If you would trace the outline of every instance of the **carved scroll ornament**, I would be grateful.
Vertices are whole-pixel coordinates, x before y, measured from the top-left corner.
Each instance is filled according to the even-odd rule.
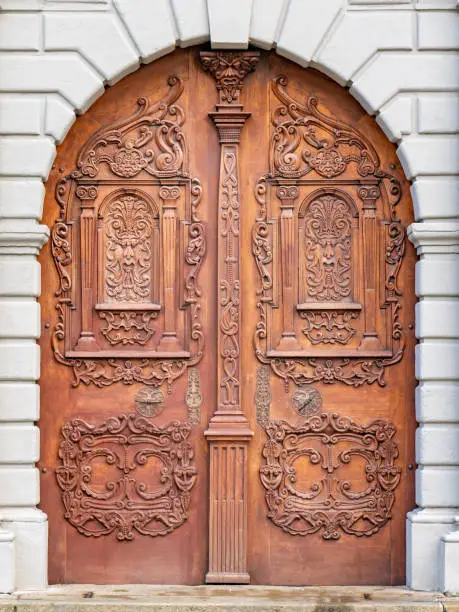
[[[310,417],[302,424],[296,427],[284,421],[270,421],[265,427],[268,438],[263,448],[263,461],[260,471],[261,482],[266,490],[266,501],[269,509],[268,517],[283,530],[293,535],[305,535],[320,533],[325,540],[337,540],[344,533],[360,537],[374,535],[391,519],[396,489],[401,479],[401,468],[396,463],[399,453],[395,438],[396,428],[388,421],[377,420],[365,426],[349,418],[332,412]],[[298,483],[299,476],[296,461],[304,459],[321,471],[321,475],[303,489]],[[355,458],[357,467],[364,461],[364,466],[361,470],[360,487],[355,481],[355,473],[347,480]]]
[[[146,419],[134,414],[111,417],[101,424],[92,425],[79,418],[63,423],[59,451],[60,463],[55,471],[65,510],[65,517],[82,535],[96,537],[104,536],[114,533],[119,541],[130,541],[138,534],[153,536],[166,535],[181,525],[187,519],[190,502],[190,493],[196,481],[196,468],[194,464],[194,450],[189,441],[190,426],[177,421],[162,427],[155,426]],[[158,465],[157,483],[152,483],[152,462]]]
[[[168,79],[170,91],[164,99],[152,104],[145,98],[138,99],[139,111],[114,125],[101,128],[84,146],[79,156],[76,170],[58,182],[55,191],[60,213],[52,229],[51,251],[59,278],[56,307],[58,318],[52,338],[52,346],[57,361],[74,369],[74,387],[82,383],[103,387],[119,382],[127,385],[139,383],[158,387],[165,383],[170,391],[172,383],[190,367],[199,363],[203,353],[204,339],[201,321],[201,292],[198,282],[198,275],[206,250],[205,227],[197,215],[202,191],[199,180],[188,176],[186,142],[182,129],[186,115],[177,102],[184,88],[181,77],[173,76]],[[153,355],[152,341],[161,338],[153,322],[164,315],[166,332],[173,336],[179,298],[189,334],[184,342],[190,349],[173,346],[160,347],[161,357]],[[160,276],[167,280],[167,296],[159,304]],[[183,244],[179,276],[175,278],[176,249]],[[176,200],[181,197],[185,219],[177,218]],[[137,187],[130,180],[139,174],[147,186]],[[158,205],[153,201],[152,192],[157,201],[163,202],[164,214],[160,215]],[[179,223],[184,235],[178,240],[174,232]],[[87,185],[88,177],[97,179],[99,185]],[[76,342],[75,331],[79,329],[80,337]],[[161,259],[160,250],[168,254]],[[159,267],[163,259],[164,271]]]

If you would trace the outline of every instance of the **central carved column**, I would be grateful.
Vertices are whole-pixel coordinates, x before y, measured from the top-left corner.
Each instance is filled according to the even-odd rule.
[[[243,106],[239,103],[242,82],[248,73],[255,69],[260,55],[256,52],[201,52],[201,61],[204,69],[210,72],[216,81],[219,98],[215,113],[209,113],[217,128],[221,150],[218,207],[218,286],[219,290],[218,313],[218,405],[211,419],[205,435],[210,445],[210,508],[209,531],[209,568],[206,578],[206,583],[222,583],[245,584],[250,582],[247,566],[247,448],[253,433],[241,408],[241,373],[240,354],[241,338],[240,319],[240,201],[238,151],[241,131],[250,114],[243,112]]]

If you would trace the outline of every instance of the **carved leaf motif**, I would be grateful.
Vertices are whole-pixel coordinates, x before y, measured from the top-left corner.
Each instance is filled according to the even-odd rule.
[[[351,293],[351,217],[347,203],[341,198],[330,195],[324,195],[314,200],[309,204],[305,220],[307,291],[309,295],[320,301],[335,301],[348,297]]]
[[[268,518],[285,531],[293,535],[305,535],[320,533],[325,540],[337,540],[344,533],[359,537],[375,535],[391,518],[396,489],[401,479],[401,468],[396,463],[399,453],[394,437],[396,430],[390,421],[376,420],[366,426],[335,413],[324,413],[309,418],[299,426],[294,426],[285,421],[269,421],[265,427],[267,438],[262,452],[263,460],[260,469],[261,481],[266,490],[266,500],[268,507]],[[297,473],[296,460],[304,457],[321,470],[321,476],[304,491],[297,484]],[[359,486],[354,479],[346,480],[346,468],[355,458],[364,462]]]
[[[131,541],[137,534],[153,536],[166,535],[181,525],[188,517],[191,490],[196,482],[196,468],[194,462],[194,450],[189,441],[190,429],[189,425],[176,421],[162,427],[157,426],[136,414],[113,416],[102,424],[92,425],[79,418],[63,423],[59,453],[60,463],[55,471],[65,510],[65,517],[82,535],[96,537],[114,533],[119,541]],[[143,480],[145,471],[141,469],[153,460],[161,465],[161,478],[155,489],[151,489],[152,484]],[[96,477],[97,465],[102,461],[111,468],[108,473],[117,475],[108,477],[102,484]]]
[[[356,331],[351,325],[351,320],[357,318],[358,314],[354,312],[324,311],[314,312],[312,311],[300,312],[302,318],[307,320],[308,324],[302,331],[311,343],[315,345],[320,343],[329,344],[347,344]]]
[[[124,195],[112,202],[104,219],[104,224],[106,239],[105,263],[106,273],[105,277],[107,302],[147,302],[150,296],[152,280],[151,241],[152,229],[152,221],[150,207],[146,201],[134,195]]]
[[[155,330],[150,328],[149,324],[152,318],[156,318],[157,312],[122,311],[118,312],[110,311],[103,311],[98,314],[101,318],[106,320],[106,326],[101,328],[101,332],[111,345],[117,345],[121,343],[123,346],[136,344],[145,345],[154,334]]]

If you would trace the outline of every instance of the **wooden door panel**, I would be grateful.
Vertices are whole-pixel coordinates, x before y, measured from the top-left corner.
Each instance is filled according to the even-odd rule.
[[[412,217],[409,189],[394,151],[373,121],[346,92],[317,73],[303,70],[273,55],[260,61],[266,92],[265,104],[248,125],[241,144],[242,165],[250,164],[243,187],[254,195],[248,197],[251,214],[243,218],[243,244],[252,244],[252,264],[243,266],[243,333],[252,334],[253,343],[245,345],[243,353],[244,388],[243,403],[255,434],[249,449],[249,539],[249,566],[252,582],[262,584],[395,584],[405,582],[405,514],[413,505],[413,475],[407,466],[413,463],[413,384],[414,307],[413,282],[414,252],[404,236]]]
[[[44,219],[53,235],[40,256],[43,274],[41,399],[42,403],[41,505],[50,520],[50,582],[199,584],[204,581],[267,584],[402,584],[405,578],[405,513],[413,507],[414,419],[414,251],[404,235],[413,215],[408,186],[392,145],[347,91],[313,70],[304,70],[269,52],[214,52],[187,48],[143,68],[111,88],[77,121],[59,150],[47,187]]]
[[[207,558],[208,500],[207,477],[208,453],[203,434],[215,401],[215,388],[209,375],[215,360],[213,296],[215,292],[214,269],[205,262],[215,260],[215,214],[212,207],[217,187],[205,177],[216,172],[211,149],[218,149],[206,116],[193,114],[193,107],[202,107],[207,96],[205,82],[199,88],[189,87],[201,70],[195,52],[178,52],[134,74],[110,90],[76,123],[58,152],[48,185],[44,220],[52,228],[52,238],[40,257],[43,271],[42,406],[42,505],[50,520],[50,582],[143,583],[202,583]],[[200,139],[191,146],[187,138],[199,131]]]

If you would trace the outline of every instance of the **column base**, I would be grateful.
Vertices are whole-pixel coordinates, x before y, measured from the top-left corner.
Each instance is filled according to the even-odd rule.
[[[46,514],[35,508],[0,508],[0,527],[6,530],[14,535],[15,567],[15,581],[14,590],[45,590],[48,585],[48,524]]]
[[[206,584],[250,584],[250,577],[248,573],[228,573],[224,572],[220,573],[212,572],[208,572],[205,577]]]
[[[10,531],[0,530],[0,594],[11,594],[15,589],[15,557],[14,534]]]
[[[452,530],[457,513],[457,509],[427,509],[417,509],[407,514],[407,586],[412,589],[421,591],[438,590],[442,588],[443,578],[441,565],[442,537]]]

